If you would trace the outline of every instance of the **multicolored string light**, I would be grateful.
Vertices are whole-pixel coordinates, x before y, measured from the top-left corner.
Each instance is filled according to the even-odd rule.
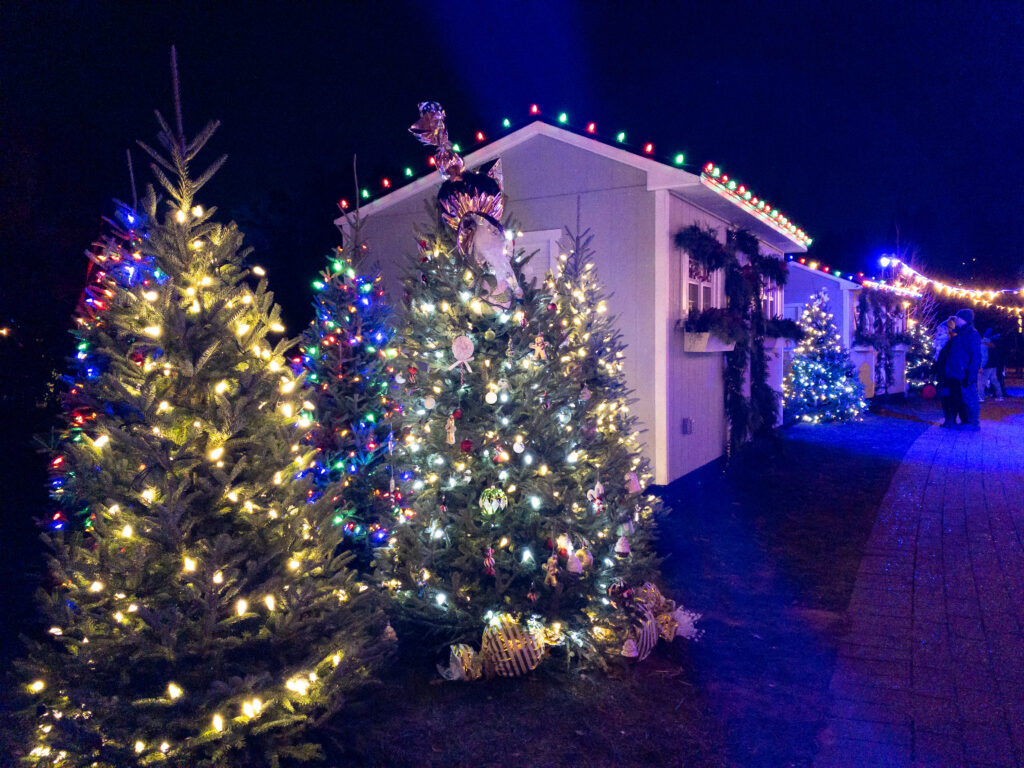
[[[812,239],[783,213],[756,197],[744,186],[723,175],[714,163],[707,163],[701,173],[702,183],[736,204],[785,236],[804,246],[811,245]],[[612,136],[598,134],[597,124],[591,121],[578,128],[574,127],[567,112],[561,111],[553,118],[546,118],[537,103],[533,103],[528,110],[529,122],[540,120],[633,152],[640,156],[654,159],[675,167],[685,167],[686,153],[678,151],[665,156],[656,156],[654,142],[645,142],[639,145],[627,145],[627,132],[619,131]],[[381,177],[376,190],[366,186],[358,191],[359,198],[364,201],[379,198],[402,186],[396,179],[409,183],[433,171],[436,166],[436,159],[431,155],[426,162],[427,170],[417,173],[412,166],[405,166],[400,175]],[[501,122],[501,129],[493,137],[480,130],[474,132],[475,144],[481,147],[522,126],[505,117]],[[338,207],[346,213],[352,204],[348,198],[338,200]],[[463,150],[456,142],[452,147],[457,153]]]

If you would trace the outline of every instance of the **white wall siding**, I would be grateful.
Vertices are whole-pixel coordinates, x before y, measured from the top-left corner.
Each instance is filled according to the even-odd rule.
[[[668,441],[668,478],[676,478],[718,458],[724,450],[726,434],[722,372],[725,360],[722,353],[696,354],[683,352],[683,332],[674,329],[668,339],[668,375],[669,385],[666,426]],[[669,320],[672,327],[685,316],[685,278],[688,273],[688,255],[670,240],[669,287]],[[683,228],[692,224],[715,228],[724,243],[725,223],[673,195],[670,201],[669,230],[670,237]],[[721,281],[718,281],[716,303],[722,305]],[[691,432],[684,435],[684,423]]]
[[[795,320],[799,319],[803,307],[812,295],[823,288],[827,289],[834,317],[844,346],[849,349],[852,345],[856,320],[856,303],[860,291],[859,286],[819,271],[805,268],[795,262],[789,262],[789,277],[785,292],[785,316]]]

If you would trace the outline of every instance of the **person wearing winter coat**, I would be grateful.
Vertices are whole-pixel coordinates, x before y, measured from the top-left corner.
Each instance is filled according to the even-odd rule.
[[[955,428],[959,411],[960,395],[960,382],[950,380],[945,371],[948,358],[952,348],[949,343],[956,333],[956,318],[952,316],[939,325],[935,335],[935,344],[936,352],[934,370],[934,376],[938,383],[939,395],[945,421],[940,425],[945,428]]]
[[[961,394],[959,411],[962,423],[961,428],[972,431],[980,430],[980,410],[978,394],[978,378],[981,366],[981,338],[973,324],[974,316],[973,310],[965,308],[956,313],[957,333],[949,343],[950,351],[946,363],[946,375],[949,380],[959,383]]]
[[[993,334],[993,329],[989,327],[981,341],[981,374],[978,381],[979,400],[983,402],[988,383],[992,385],[996,401],[1002,401],[1005,396],[1005,392],[1000,382],[997,372],[1000,362],[1001,349],[997,349],[998,334]]]

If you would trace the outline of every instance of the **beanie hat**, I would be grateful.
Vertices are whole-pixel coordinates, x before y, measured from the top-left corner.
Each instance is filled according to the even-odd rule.
[[[974,312],[969,308],[965,308],[958,311],[956,315],[959,318],[963,320],[968,324],[973,323],[974,317]]]

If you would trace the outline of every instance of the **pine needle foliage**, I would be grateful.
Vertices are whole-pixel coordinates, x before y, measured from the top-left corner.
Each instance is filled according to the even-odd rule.
[[[529,256],[520,252],[511,262],[523,295],[494,294],[496,279],[473,259],[459,254],[447,230],[433,230],[420,237],[421,251],[412,261],[404,284],[408,300],[398,368],[415,367],[419,373],[401,392],[406,429],[402,445],[409,472],[402,513],[389,547],[378,555],[383,579],[392,592],[405,633],[431,652],[453,643],[478,644],[485,628],[499,616],[509,616],[525,630],[542,631],[552,652],[569,664],[602,665],[618,653],[628,630],[628,620],[605,599],[610,586],[618,580],[634,585],[658,575],[650,544],[655,501],[640,489],[649,472],[639,450],[622,372],[622,344],[587,260],[581,238],[559,274],[535,284],[527,282],[521,268]],[[473,358],[459,365],[452,342],[464,335],[474,342]],[[638,482],[631,485],[626,473],[636,473]]]
[[[302,440],[309,418],[300,379],[286,366],[285,355],[296,341],[287,339],[261,268],[245,265],[246,251],[237,227],[215,222],[215,209],[200,207],[196,196],[225,158],[193,177],[190,166],[217,126],[213,122],[189,143],[158,115],[160,150],[145,146],[165,201],[151,187],[144,203],[145,230],[134,244],[159,280],[117,286],[95,336],[95,354],[105,362],[86,386],[98,416],[82,427],[75,463],[96,468],[81,493],[89,503],[93,525],[88,532],[58,531],[49,536],[51,588],[37,598],[50,627],[45,639],[32,644],[20,667],[26,698],[27,764],[109,768],[159,763],[208,767],[304,764],[320,755],[314,728],[340,710],[350,693],[368,679],[386,645],[383,615],[371,603],[372,594],[334,553],[341,539],[329,503],[308,503],[309,481],[296,479],[312,459]]]
[[[393,364],[397,351],[392,344],[394,333],[380,269],[367,269],[368,247],[361,235],[363,222],[355,211],[344,244],[328,257],[328,265],[313,284],[315,317],[302,336],[302,351],[308,394],[316,406],[317,422],[310,436],[317,453],[311,470],[317,494],[330,493],[336,511],[331,523],[340,526],[363,566],[368,566],[373,548],[386,541],[396,500],[392,461],[393,451],[393,419],[397,409],[391,393],[395,372]]]
[[[114,218],[104,218],[104,231],[86,252],[89,263],[89,278],[76,310],[72,332],[75,348],[63,381],[61,428],[49,458],[50,494],[55,507],[45,524],[47,530],[60,531],[90,530],[96,519],[89,502],[108,482],[102,475],[91,444],[85,440],[88,431],[105,431],[122,417],[106,401],[96,382],[110,368],[111,360],[103,353],[110,343],[107,310],[118,301],[122,292],[141,286],[144,293],[156,287],[166,278],[141,251],[147,222],[136,209],[116,200]]]

